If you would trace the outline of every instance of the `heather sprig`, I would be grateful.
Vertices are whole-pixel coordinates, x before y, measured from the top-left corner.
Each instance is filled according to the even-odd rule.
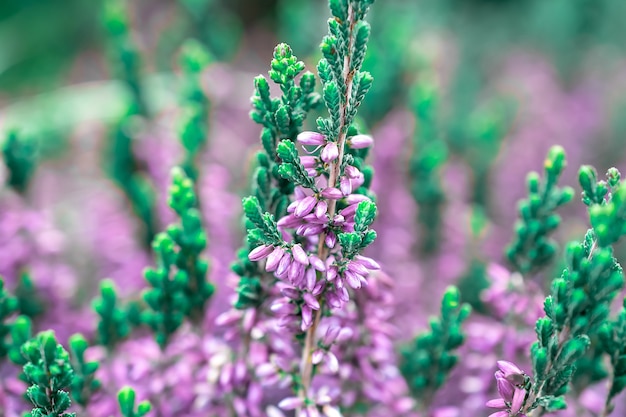
[[[107,37],[107,50],[113,71],[116,77],[126,84],[131,96],[131,114],[147,115],[148,111],[141,79],[141,59],[139,51],[132,37],[126,0],[106,0],[103,5],[102,17],[102,21]]]
[[[309,72],[302,74],[297,85],[295,79],[304,71],[304,63],[296,58],[288,44],[280,44],[275,48],[269,76],[272,81],[280,86],[282,96],[278,98],[271,98],[269,84],[266,78],[260,75],[255,78],[255,92],[252,98],[253,109],[250,114],[253,121],[264,126],[261,135],[261,142],[266,153],[272,162],[277,162],[276,148],[279,140],[284,139],[289,139],[293,141],[301,129],[308,112],[320,104],[320,96],[314,91],[316,82],[313,74]],[[281,177],[272,172],[277,181]]]
[[[21,347],[32,338],[32,322],[27,316],[18,316],[11,325],[10,332],[10,340],[8,352],[8,357],[10,361],[16,365],[22,366],[26,364],[27,360],[22,354]]]
[[[549,151],[544,163],[544,176],[542,180],[537,172],[531,172],[527,177],[528,197],[520,202],[518,206],[519,219],[516,224],[514,240],[506,250],[506,256],[517,271],[524,275],[532,273],[551,262],[556,252],[556,244],[550,239],[550,235],[560,224],[560,217],[555,211],[573,198],[574,192],[571,187],[559,187],[557,183],[566,165],[565,151],[559,146],[553,146]]]
[[[611,198],[612,193],[614,192],[619,185],[621,180],[621,173],[615,168],[610,168],[606,174],[606,180],[598,180],[597,176],[597,172],[593,166],[585,165],[579,169],[579,182],[582,188],[582,200],[584,204],[588,206],[599,205],[605,205]]]
[[[153,243],[153,248],[157,262],[157,268],[147,268],[143,275],[150,286],[143,296],[150,309],[143,314],[144,321],[156,332],[156,340],[162,348],[166,346],[170,337],[182,323],[186,316],[196,324],[203,318],[206,304],[214,291],[214,285],[207,281],[208,262],[200,256],[207,243],[206,233],[202,226],[200,213],[197,208],[197,198],[192,180],[187,178],[181,168],[173,168],[172,173],[173,182],[170,190],[169,205],[176,213],[180,219],[180,223],[170,225],[166,231],[158,234]]]
[[[251,215],[258,221],[265,212],[272,214],[274,219],[285,215],[294,189],[294,184],[284,179],[279,172],[280,161],[276,149],[279,141],[284,138],[295,140],[309,112],[321,103],[320,95],[314,91],[316,83],[314,75],[309,72],[303,73],[296,84],[296,78],[304,69],[304,64],[298,60],[289,46],[285,44],[280,44],[275,48],[269,75],[271,80],[279,85],[282,93],[280,97],[271,98],[268,80],[262,75],[257,76],[254,81],[255,91],[251,99],[253,108],[250,115],[255,122],[262,125],[261,140],[263,151],[258,152],[256,156],[257,166],[253,175],[251,191],[256,200],[244,200],[244,213],[247,219]],[[234,305],[240,309],[257,306],[263,301],[261,279],[265,271],[248,258],[248,253],[255,248],[261,238],[256,235],[260,232],[250,232],[258,227],[253,221],[247,220],[246,227],[248,237],[246,246],[239,251],[238,260],[231,268],[241,277],[237,288],[238,298]],[[269,222],[266,227],[272,227]]]
[[[626,386],[626,298],[623,303],[623,307],[616,318],[602,324],[598,332],[601,348],[609,357],[610,364],[609,387],[602,415],[602,417],[605,417],[611,414],[614,408],[614,399]]]
[[[317,119],[318,132],[302,132],[296,136],[300,145],[317,147],[307,155],[300,157],[291,137],[278,143],[261,138],[266,150],[271,156],[275,147],[279,163],[278,172],[283,179],[295,186],[295,199],[277,222],[271,213],[265,212],[258,198],[252,197],[244,199],[244,212],[253,226],[248,234],[249,245],[254,248],[248,256],[251,261],[266,260],[265,269],[280,280],[283,298],[276,300],[271,307],[278,317],[281,327],[293,332],[292,340],[301,343],[301,356],[299,369],[286,363],[280,366],[290,379],[297,396],[284,399],[278,406],[284,409],[296,409],[298,415],[319,413],[318,406],[324,405],[320,396],[310,388],[318,363],[312,356],[317,340],[316,331],[324,313],[330,316],[332,309],[343,308],[350,299],[350,291],[366,285],[370,270],[380,268],[374,260],[361,256],[361,251],[376,239],[376,233],[369,228],[376,215],[376,207],[363,187],[366,175],[355,165],[362,166],[362,150],[371,146],[374,139],[358,132],[352,125],[359,106],[373,81],[369,73],[360,71],[370,30],[364,17],[372,1],[333,1],[329,3],[333,17],[328,21],[329,35],[324,38],[321,48],[324,57],[318,65],[318,73],[323,84],[323,98],[329,117]],[[267,102],[262,92],[253,102],[257,110],[252,117],[269,128],[269,122],[258,117],[259,103]],[[295,72],[304,69],[294,60],[286,59],[283,65],[272,69],[293,67]],[[286,119],[278,112],[279,130],[288,131]],[[272,80],[284,85],[288,78],[271,73]]]
[[[509,411],[510,415],[526,414],[539,407],[548,411],[565,406],[562,397],[568,390],[569,385],[576,369],[576,362],[585,355],[600,325],[607,320],[610,312],[610,306],[614,298],[624,285],[624,279],[622,269],[613,256],[612,245],[620,238],[624,220],[622,205],[623,198],[626,194],[626,188],[621,185],[604,205],[595,204],[590,207],[590,217],[593,228],[588,231],[583,242],[571,242],[566,249],[567,266],[560,277],[552,281],[551,295],[546,298],[544,305],[546,316],[537,320],[536,329],[538,341],[533,344],[531,351],[534,379],[515,386],[524,392],[519,393],[514,405]],[[617,231],[607,231],[617,226]],[[584,173],[578,177],[585,177]]]
[[[57,342],[53,331],[44,331],[24,344],[20,350],[27,361],[23,369],[26,379],[30,385],[26,393],[27,397],[34,407],[28,415],[32,417],[74,417],[76,413],[66,413],[71,404],[70,396],[68,392],[74,377],[74,372],[70,364],[69,355],[61,345]]]
[[[201,87],[201,74],[203,70],[212,60],[211,56],[201,43],[193,39],[188,39],[181,48],[180,63],[183,72],[182,76],[181,97],[182,117],[180,123],[180,131],[179,136],[185,151],[184,160],[180,163],[187,176],[196,182],[198,178],[199,165],[197,159],[207,140],[209,101]]]
[[[136,405],[136,392],[131,388],[125,385],[118,393],[118,403],[121,414],[122,417],[141,417],[149,413],[152,407],[149,401],[145,400]]]
[[[130,101],[124,115],[116,122],[111,131],[105,162],[106,168],[109,174],[127,196],[137,217],[144,223],[144,240],[147,246],[155,236],[155,193],[146,173],[141,169],[142,164],[137,158],[133,149],[134,137],[137,131],[138,117],[146,117],[149,113],[142,86],[141,73],[141,61],[139,52],[132,38],[129,23],[125,0],[108,0],[104,3],[103,16],[103,24],[107,34],[109,60],[115,76],[123,82],[130,94]]]
[[[120,306],[120,302],[114,282],[108,279],[104,279],[100,284],[100,298],[95,299],[92,303],[92,307],[99,317],[97,328],[97,341],[111,351],[122,341],[128,337],[131,329],[128,320],[126,311]]]
[[[447,288],[442,298],[441,307],[441,316],[430,318],[430,330],[417,336],[412,343],[402,348],[400,369],[409,386],[412,394],[423,410],[428,410],[431,401],[435,393],[446,381],[451,371],[458,361],[457,349],[463,344],[465,337],[462,328],[462,324],[468,317],[471,311],[470,305],[460,303],[460,294],[457,288],[452,286]]]
[[[39,157],[38,152],[38,145],[35,139],[22,133],[13,130],[8,132],[2,147],[3,159],[8,171],[7,184],[18,192],[24,194],[36,170]]]
[[[193,180],[177,167],[172,170],[172,185],[169,192],[168,204],[176,213],[181,222],[170,225],[165,231],[179,248],[176,259],[176,267],[181,271],[185,271],[188,281],[185,292],[189,305],[187,315],[195,324],[203,319],[207,303],[215,290],[214,285],[206,280],[209,266],[208,261],[201,255],[207,245],[207,235],[202,223],[201,213],[198,208],[199,203]]]
[[[8,353],[10,345],[7,339],[11,331],[11,325],[10,320],[17,311],[19,306],[17,299],[10,294],[5,286],[4,278],[0,277],[0,360],[2,360]]]
[[[409,164],[409,171],[411,182],[411,192],[418,206],[418,221],[421,227],[421,236],[420,240],[421,250],[426,254],[437,250],[441,236],[441,213],[445,199],[445,194],[441,181],[441,171],[447,158],[447,147],[442,137],[438,119],[439,111],[439,93],[438,88],[432,80],[427,79],[417,83],[413,89],[412,98],[412,109],[415,116],[417,125],[413,140],[413,148]]]
[[[36,288],[35,283],[27,269],[20,272],[19,279],[13,293],[18,301],[20,315],[21,314],[33,318],[42,314],[46,309],[45,301],[42,296],[42,292]]]
[[[87,406],[92,395],[101,387],[101,382],[94,376],[99,367],[98,361],[86,361],[85,356],[85,352],[89,346],[87,341],[83,335],[79,334],[75,334],[70,337],[68,341],[70,353],[70,359],[72,367],[75,373],[71,383],[71,394],[72,398],[75,402],[83,407]]]

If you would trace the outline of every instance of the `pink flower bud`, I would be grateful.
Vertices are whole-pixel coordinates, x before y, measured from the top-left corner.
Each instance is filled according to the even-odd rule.
[[[347,176],[346,178],[345,176],[341,178],[340,183],[340,188],[344,196],[346,196],[352,193],[352,185],[351,181]]]
[[[263,245],[254,249],[249,253],[248,257],[250,261],[257,261],[261,260],[265,258],[273,252],[274,248],[274,246],[268,245]]]
[[[313,156],[300,156],[300,160],[305,169],[312,169],[316,167],[318,162],[317,163],[317,158]]]
[[[312,295],[308,293],[303,293],[303,298],[305,302],[308,306],[314,310],[318,310],[320,309],[320,305],[317,299]]]
[[[316,146],[323,145],[326,141],[324,135],[320,133],[312,131],[304,131],[297,135],[297,141],[304,145],[311,145]]]
[[[373,145],[373,139],[371,136],[367,135],[359,134],[361,135],[356,135],[350,138],[347,142],[349,146],[353,149],[361,149],[369,147]]]
[[[339,151],[336,143],[334,142],[329,142],[323,149],[320,155],[322,161],[327,162],[325,163],[331,162],[338,158],[339,154]]]
[[[285,253],[283,248],[277,247],[273,250],[273,251],[268,257],[266,264],[266,271],[270,272],[275,271],[283,257]]]
[[[356,167],[349,165],[347,165],[344,169],[345,174],[348,178],[353,179],[354,179],[360,176],[362,174],[361,173]]]
[[[324,217],[327,212],[328,207],[328,203],[325,201],[319,201],[315,209],[315,216],[319,218],[320,218]]]
[[[322,189],[321,196],[324,198],[332,200],[337,200],[343,197],[343,193],[339,189],[332,187],[330,187],[323,190]]]
[[[312,196],[308,196],[303,199],[299,201],[295,208],[294,213],[295,217],[302,217],[306,215],[311,212],[317,203],[317,199]]]
[[[306,254],[302,248],[302,246],[298,244],[299,245],[293,245],[292,249],[291,247],[291,252],[295,260],[303,265],[308,265],[309,263],[309,258]]]

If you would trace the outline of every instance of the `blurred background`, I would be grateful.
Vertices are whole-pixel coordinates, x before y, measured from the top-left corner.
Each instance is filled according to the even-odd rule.
[[[267,73],[275,44],[286,41],[312,73],[321,55],[317,48],[326,31],[327,7],[325,0],[91,0],[3,0],[0,5],[0,139],[4,157],[0,203],[0,271],[23,304],[20,310],[41,316],[42,306],[27,304],[38,294],[46,294],[49,309],[86,309],[102,278],[111,277],[128,297],[143,287],[142,269],[153,262],[149,243],[174,217],[165,203],[170,171],[192,147],[198,158],[197,182],[209,241],[212,279],[219,287],[211,308],[214,315],[228,307],[238,278],[228,270],[242,241],[240,198],[247,195],[260,129],[249,117],[254,75]],[[560,143],[566,150],[569,163],[561,181],[578,189],[576,171],[581,164],[595,164],[601,175],[610,167],[626,168],[626,44],[623,33],[626,10],[625,0],[378,0],[371,10],[372,36],[363,68],[373,74],[375,83],[360,110],[359,127],[376,138],[370,161],[376,171],[373,187],[379,198],[378,239],[371,251],[395,282],[397,311],[394,323],[408,335],[413,335],[438,308],[439,297],[447,284],[457,283],[480,316],[469,334],[496,330],[499,318],[484,303],[483,291],[507,273],[504,248],[513,239],[518,200],[526,196],[525,177],[530,170],[541,171],[549,146]],[[564,222],[554,238],[561,244],[582,237],[587,226],[584,206],[577,201],[562,210]],[[525,277],[540,288],[562,269],[560,250],[546,273]],[[470,343],[468,348],[487,369],[499,358],[486,355]],[[62,313],[43,315],[42,329],[65,317]],[[527,343],[507,357],[524,361]],[[460,389],[470,395],[474,386],[470,378]],[[316,114],[306,122],[312,129]],[[200,137],[191,147],[189,137]]]

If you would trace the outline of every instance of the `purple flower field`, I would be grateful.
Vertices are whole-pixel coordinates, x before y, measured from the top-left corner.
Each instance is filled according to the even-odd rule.
[[[626,415],[626,286],[620,260],[626,258],[626,185],[619,174],[626,162],[626,58],[621,27],[626,10],[621,0],[428,0],[300,0],[244,1],[198,0],[156,1],[98,0],[90,7],[68,0],[64,13],[53,0],[0,4],[0,38],[7,47],[0,64],[0,417],[360,417],[601,417]]]

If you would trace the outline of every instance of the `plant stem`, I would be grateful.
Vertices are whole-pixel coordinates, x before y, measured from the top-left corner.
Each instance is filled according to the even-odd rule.
[[[343,76],[346,87],[345,99],[342,104],[339,134],[337,138],[337,145],[339,152],[338,158],[330,163],[330,170],[328,182],[328,187],[336,187],[340,175],[341,167],[345,152],[344,148],[349,126],[346,126],[347,111],[352,89],[352,83],[354,74],[351,70],[351,53],[353,48],[354,40],[355,14],[351,3],[349,1],[348,6],[348,14],[347,21],[350,26],[349,30],[347,54],[344,58],[343,71]],[[301,382],[299,396],[304,399],[308,398],[309,390],[313,375],[312,351],[315,343],[315,334],[320,321],[323,308],[323,293],[317,297],[320,307],[316,312],[313,323],[307,331],[301,361]],[[322,232],[319,238],[318,249],[318,255],[321,260],[325,261],[329,255],[329,251],[325,244],[326,233]],[[328,214],[331,221],[335,215],[336,207],[336,200],[329,200],[328,205]],[[302,406],[297,411],[296,415],[300,417],[304,415]]]

